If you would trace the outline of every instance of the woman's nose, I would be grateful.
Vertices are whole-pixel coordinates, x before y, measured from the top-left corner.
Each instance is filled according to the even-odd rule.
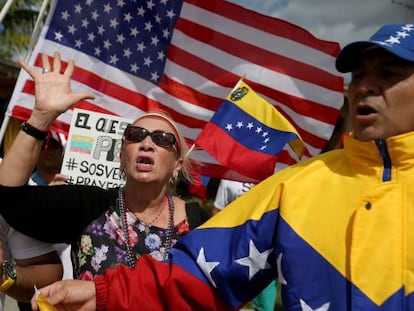
[[[153,144],[154,144],[150,135],[147,135],[140,143],[140,147],[139,145],[140,150],[148,150],[153,149]]]

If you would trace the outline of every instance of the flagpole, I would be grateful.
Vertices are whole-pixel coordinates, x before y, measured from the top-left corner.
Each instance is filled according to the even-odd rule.
[[[3,20],[10,8],[13,3],[14,0],[7,0],[7,1],[3,7],[0,13],[0,25],[3,21]]]
[[[6,130],[8,124],[10,120],[10,116],[6,113],[5,112],[4,117],[0,130],[0,142],[3,142],[3,140]]]
[[[32,34],[31,39],[28,46],[28,51],[25,58],[26,62],[28,60],[29,56],[32,51],[36,41],[39,33],[41,29],[41,22],[44,16],[49,0],[43,0]],[[10,120],[10,113],[6,110],[2,124],[0,128],[0,143],[2,143],[4,138],[7,127]],[[1,23],[12,4],[14,0],[7,0],[6,4],[5,4],[0,13],[0,23]]]
[[[28,48],[28,52],[26,56],[26,61],[28,60],[29,56],[32,51],[37,40],[40,32],[42,28],[41,23],[45,14],[49,0],[43,0],[42,5],[39,12],[34,28]]]
[[[193,143],[191,147],[189,149],[186,154],[186,158],[188,158],[190,154],[193,150],[195,148],[195,144]]]
[[[0,12],[0,25],[3,21],[4,17],[5,17],[14,1],[15,0],[7,0]],[[2,143],[6,128],[10,119],[10,117],[5,113],[4,117],[0,130],[0,143],[1,141]]]

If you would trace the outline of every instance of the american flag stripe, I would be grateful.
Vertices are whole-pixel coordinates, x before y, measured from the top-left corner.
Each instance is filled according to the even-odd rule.
[[[226,1],[209,1],[187,0],[186,3],[188,7],[192,5],[201,9],[208,10],[214,16],[226,18],[229,20],[236,21],[241,25],[248,25],[253,29],[258,29],[263,31],[266,33],[275,35],[289,39],[290,41],[297,42],[323,52],[334,57],[336,56],[337,51],[332,50],[332,43],[327,41],[322,41],[315,38],[312,34],[297,26],[286,21],[282,21],[266,16],[249,11],[241,11],[239,6],[236,6]],[[183,14],[187,20],[187,16],[193,16],[190,14],[197,9],[192,10]],[[209,20],[207,17],[203,24],[208,24]],[[236,28],[236,35],[239,35],[240,29]],[[192,19],[196,21],[199,15],[193,15],[197,18]],[[332,66],[328,66],[328,68],[333,71]],[[278,25],[284,27],[273,27]],[[220,31],[220,26],[216,30]],[[263,40],[266,41],[266,35]],[[211,15],[207,16],[211,18]],[[269,45],[273,45],[271,42]]]
[[[107,106],[112,107],[113,111],[115,111],[118,104],[126,103],[138,108],[142,111],[150,110],[151,104],[143,105],[147,102],[145,97],[134,91],[122,87],[107,80],[103,82],[102,78],[90,72],[86,71],[81,68],[77,68],[73,76],[74,80],[89,86],[92,90],[99,90],[99,84],[105,85],[106,90],[105,91],[106,95],[110,96],[114,99],[118,99],[116,103],[108,102]],[[154,106],[161,107],[166,110],[175,115],[176,120],[187,119],[187,125],[194,127],[200,127],[204,126],[204,122],[200,125],[199,119],[190,120],[192,119],[181,115],[158,102],[153,104]],[[315,132],[315,128],[310,128],[310,131],[303,131],[302,134],[304,137],[305,141],[311,141],[315,143],[316,147],[323,148],[325,142],[326,141],[311,133],[312,129]],[[77,107],[107,113],[111,113],[111,110],[105,109],[96,105],[96,108],[92,103],[88,109],[85,102]],[[175,83],[174,87],[170,88],[177,92],[177,99],[179,94],[184,94],[188,93],[192,96],[194,93],[184,91],[184,86],[178,83]],[[297,113],[293,111],[286,116],[292,124],[295,124],[294,119],[303,119],[305,112],[304,110],[303,112],[292,119],[289,117]],[[316,129],[322,132],[329,130],[322,122]],[[317,110],[311,112],[324,116],[322,113],[330,110]],[[40,56],[38,56],[34,64],[40,67]],[[312,105],[313,110],[318,108],[318,105]],[[216,98],[216,102],[221,103],[221,99]],[[33,94],[33,85],[29,90]],[[332,113],[337,110],[332,109],[331,118],[333,117]],[[66,63],[64,63],[62,68],[66,68]],[[28,83],[33,84],[29,80]],[[82,84],[79,88],[82,89]]]
[[[323,87],[315,83],[311,83],[304,80],[297,79],[292,75],[298,71],[309,71],[309,66],[294,61],[295,67],[289,66],[292,62],[286,64],[274,60],[278,55],[267,56],[260,59],[261,63],[251,63],[242,57],[245,52],[239,52],[240,56],[224,52],[220,49],[207,44],[194,40],[189,36],[181,39],[179,32],[175,32],[172,43],[191,54],[196,55],[201,63],[195,64],[196,68],[205,62],[207,66],[214,63],[216,67],[222,70],[216,74],[227,74],[229,71],[239,77],[245,75],[247,80],[255,81],[272,89],[276,88],[295,96],[309,99],[322,104],[328,105],[329,102],[320,101],[322,96],[328,98],[333,95],[337,100],[338,90],[334,91]],[[313,76],[319,80],[318,75],[323,75],[325,79],[335,85],[336,82],[332,75],[326,75],[324,71],[314,69],[309,79]],[[267,67],[270,58],[270,63],[278,70],[288,70],[288,74],[284,74]],[[174,60],[185,66],[188,59],[184,56],[183,58]],[[260,53],[262,51],[250,46],[250,54]],[[165,74],[168,75],[173,75],[177,72],[169,72],[167,64]],[[295,85],[298,84],[303,90],[303,95]],[[191,79],[186,79],[184,83],[192,84]],[[272,81],[279,81],[277,88]],[[335,80],[343,81],[340,78]],[[230,87],[232,85],[224,85]]]
[[[104,107],[109,107],[116,112],[116,106],[125,103],[140,109],[142,111],[149,111],[151,106],[160,107],[174,115],[176,120],[187,120],[186,125],[193,127],[204,127],[204,120],[200,126],[200,120],[181,115],[158,102],[152,104],[147,102],[147,98],[132,90],[123,87],[108,80],[104,80],[96,74],[86,71],[81,68],[76,68],[73,78],[74,80],[82,83],[79,87],[81,90],[83,85],[89,86],[92,93],[95,90],[100,90],[99,85],[104,85],[106,89],[105,94],[117,100],[116,102],[110,101]],[[321,121],[318,127],[313,126],[309,131],[304,130],[301,133],[305,141],[310,141],[314,143],[316,148],[322,149],[326,141],[311,132],[319,131],[322,133],[330,129]],[[103,109],[102,106],[91,104],[83,103],[76,107],[107,113],[111,113],[110,109]],[[295,120],[299,120],[303,119],[305,115],[305,110],[300,115],[291,110],[286,116],[292,124],[296,124]],[[170,88],[176,92],[180,94],[190,93],[191,96],[195,92],[184,92],[184,86],[176,82],[174,87]],[[312,107],[312,112],[324,116],[322,113],[330,110],[317,110],[319,106],[315,104],[307,107]],[[33,94],[34,89],[32,81],[28,81],[31,87],[24,90]],[[39,54],[34,64],[40,67],[40,56]],[[331,107],[331,118],[333,118],[333,114],[336,110]],[[216,102],[221,104],[222,100],[215,97]],[[194,139],[196,135],[192,135],[191,139]],[[65,61],[62,67],[66,67]],[[315,118],[314,122],[319,122]],[[307,147],[312,149],[312,145]],[[260,89],[260,85],[256,88]]]
[[[235,10],[232,4],[225,1],[217,2],[229,8],[220,11],[220,5],[216,6],[215,2],[209,4],[205,3],[200,3],[197,0],[193,3],[198,3],[199,7],[211,5],[211,11],[207,12],[198,10],[196,6],[191,6],[187,4],[192,1],[186,1],[183,6],[182,15],[186,16],[178,21],[176,27],[183,32],[191,33],[191,27],[180,27],[181,23],[191,21],[191,26],[196,28],[203,27],[214,30],[214,38],[209,37],[202,33],[194,37],[198,40],[210,44],[216,43],[216,37],[224,36],[231,40],[238,40],[241,42],[251,42],[250,46],[255,46],[258,50],[265,50],[281,56],[286,56],[302,63],[306,63],[325,71],[329,72],[334,76],[338,77],[335,68],[330,64],[337,54],[339,47],[334,48],[333,44],[329,42],[318,40],[307,31],[289,23],[284,21],[277,21],[272,18],[257,14],[254,19],[251,14],[241,15],[239,10]],[[286,50],[290,51],[287,56]]]
[[[127,103],[131,105],[136,101],[138,103],[144,103],[141,101],[137,100],[137,94],[128,90],[121,90],[121,87],[109,81],[103,81],[107,89],[106,94],[110,96],[113,95],[112,100],[106,100],[108,103],[104,106],[111,108],[116,111],[116,106],[123,103],[122,98],[121,101],[114,101],[115,98],[122,96],[126,91],[125,99]],[[76,68],[74,75],[74,81],[81,80],[85,80],[85,84],[81,84],[76,88],[83,89],[85,85],[89,84],[96,89],[98,89],[95,85],[100,81],[97,76],[90,72],[86,72],[82,69]],[[77,105],[77,108],[86,109],[99,112],[107,113],[111,114],[111,110],[105,109],[101,106],[83,101]],[[320,148],[322,148],[325,141],[310,133],[304,132],[301,134],[305,141],[311,141],[315,143],[320,141]],[[188,143],[192,144],[194,139],[198,134],[200,130],[188,130],[181,129],[188,139]],[[290,164],[292,164],[296,162],[289,153],[282,153],[280,157],[282,159]],[[29,80],[26,84],[24,91],[33,94],[34,90],[33,82]],[[174,118],[178,121],[185,118],[188,124],[192,124],[186,116],[180,116],[175,112]],[[215,163],[209,156],[200,158],[202,162],[210,163],[211,162]],[[307,146],[310,151],[305,151],[305,156],[310,156],[315,149],[310,145]],[[174,115],[174,111],[165,106],[163,109],[168,111]],[[140,107],[140,111],[152,110],[145,107]],[[35,63],[40,67],[40,55]],[[66,117],[64,121],[70,123],[70,118]],[[323,131],[323,123],[322,126],[315,128]],[[86,76],[93,77],[94,75],[94,79],[85,79]],[[30,110],[25,110],[25,112],[28,116]],[[66,64],[65,62],[62,67],[65,68]],[[94,88],[91,88],[90,91],[93,92]],[[135,109],[132,113],[136,113]],[[313,136],[309,139],[309,135]],[[107,86],[112,85],[111,88]],[[163,105],[157,105],[158,107]],[[196,123],[199,120],[195,120]],[[66,125],[64,128],[68,128]],[[138,107],[139,105],[134,106]]]
[[[182,20],[180,20],[176,27],[175,35],[178,37],[179,35],[184,36],[176,29],[181,29],[186,32],[187,36],[193,38],[201,38],[204,36],[208,38],[214,37],[214,40],[209,42],[206,46],[207,50],[200,47],[191,51],[191,53],[202,53],[203,57],[199,60],[207,59],[210,55],[217,56],[217,53],[209,53],[209,45],[212,45],[220,51],[227,53],[233,57],[237,56],[241,59],[245,59],[251,63],[260,63],[267,59],[271,59],[272,63],[266,64],[262,64],[262,67],[275,72],[282,71],[278,68],[284,68],[288,67],[292,69],[290,77],[313,83],[329,89],[331,85],[328,79],[340,79],[336,75],[323,71],[305,63],[301,63],[286,56],[277,53],[276,51],[268,50],[255,46],[237,38],[218,33],[206,27]],[[174,38],[179,42],[188,42],[188,38]],[[221,57],[216,57],[215,59],[211,59],[211,63],[215,63],[220,61]],[[244,28],[241,24],[239,28]],[[291,47],[294,49],[299,47]]]
[[[177,122],[190,144],[197,136],[241,76],[245,76],[245,81],[259,94],[272,104],[295,126],[305,142],[305,158],[317,154],[324,147],[332,132],[343,100],[343,80],[334,67],[335,56],[340,49],[336,43],[319,40],[305,30],[287,22],[259,14],[223,0],[206,1],[202,0],[184,0],[179,17],[175,25],[166,55],[167,59],[159,81],[155,84],[147,79],[121,69],[114,58],[107,57],[105,63],[83,51],[81,41],[86,46],[89,39],[80,36],[93,33],[93,26],[87,26],[85,20],[91,25],[94,21],[88,7],[81,8],[78,4],[53,1],[50,15],[36,47],[33,52],[32,61],[40,68],[39,53],[51,54],[55,49],[60,52],[64,61],[74,59],[77,67],[73,76],[72,88],[74,92],[87,90],[95,95],[95,100],[81,103],[77,107],[124,116],[133,119],[148,110],[161,109],[168,111]],[[103,7],[113,6],[111,11],[121,10],[115,3],[102,5],[96,0],[87,0],[102,19],[94,24],[106,27],[107,32],[97,36],[94,46],[106,51],[103,46],[104,36],[112,31],[110,24],[116,19],[122,26],[125,41],[130,44],[133,26],[124,21],[129,13],[142,19],[144,15],[136,16],[138,11],[151,12],[145,5],[135,4],[137,8],[125,9],[113,18],[107,17]],[[25,73],[21,73],[9,106],[10,113],[15,117],[26,118],[33,104],[33,87]],[[119,32],[110,43],[115,46],[119,61],[129,59],[131,68],[137,64],[146,69],[141,57],[128,58],[127,51],[137,52],[138,45],[127,46],[119,40]],[[288,146],[279,158],[279,166],[290,165],[298,160]],[[198,160],[216,167],[213,171],[220,171],[220,164],[200,150],[193,154]],[[55,125],[64,130],[70,122],[71,111],[59,117]],[[49,27],[57,17],[60,25],[48,34]],[[173,3],[171,11],[177,6],[177,0],[168,0],[156,5]],[[53,10],[66,6],[53,17]],[[146,29],[138,28],[139,33],[146,34]],[[147,42],[147,49],[151,49],[151,42]],[[65,14],[71,19],[63,20]],[[65,38],[59,41],[58,34]],[[158,54],[154,52],[154,63]],[[85,15],[79,18],[80,11]]]

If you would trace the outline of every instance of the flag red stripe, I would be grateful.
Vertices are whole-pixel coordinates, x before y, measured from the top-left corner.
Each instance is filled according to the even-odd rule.
[[[260,181],[258,180],[253,178],[249,178],[245,176],[239,174],[223,166],[217,164],[207,163],[203,163],[203,165],[200,169],[200,174],[203,175],[209,176],[213,178],[220,179],[236,180],[237,181],[242,180],[245,182],[249,182],[256,183]]]
[[[193,104],[197,106],[211,110],[216,110],[222,102],[222,99],[204,94],[190,87],[178,82],[171,78],[166,75],[165,74],[157,85],[166,92],[174,97]]]
[[[312,34],[301,28],[289,22],[278,20],[268,16],[263,15],[253,11],[245,12],[242,15],[239,9],[241,7],[226,1],[216,1],[194,0],[186,0],[185,2],[189,3],[209,11],[235,21],[239,23],[251,26],[253,28],[260,29],[271,34],[290,39],[294,36],[294,40],[303,44],[314,48],[335,57],[339,51],[339,46],[334,46],[333,42],[316,39]]]
[[[246,147],[225,132],[222,128],[211,122],[208,122],[197,138],[196,143],[198,146],[202,146],[206,151],[224,165],[245,176],[262,180],[271,175],[274,171],[274,167],[278,156],[261,153]],[[255,163],[260,163],[260,165],[252,165],[251,159],[255,159]]]
[[[240,175],[228,168],[218,164],[212,163],[204,163],[200,168],[200,174],[202,175],[211,176],[212,178],[216,178],[220,179],[221,178],[233,180],[240,180]],[[287,150],[282,150],[278,157],[278,161],[287,165],[292,165],[298,162],[293,158],[290,155]],[[260,180],[253,178],[246,178],[242,179],[246,182],[259,182]]]
[[[206,27],[181,18],[176,24],[176,28],[191,37],[195,38],[215,47],[232,55],[246,60],[254,64],[257,64],[264,68],[284,74],[288,72],[291,77],[310,82],[328,89],[340,82],[342,78],[321,70],[315,67],[304,63],[300,63],[286,56],[280,55],[270,52],[248,43],[226,35],[214,31]]]
[[[234,79],[238,80],[241,76],[236,75],[231,72],[224,70],[215,64],[208,62],[201,58],[184,50],[177,46],[171,45],[169,49],[168,58],[169,60],[194,72],[196,72],[204,77],[208,78],[208,80],[213,82],[224,87],[233,88],[234,86],[234,82],[232,83]]]
[[[103,113],[111,115],[117,115],[117,114],[110,110],[105,109],[101,106],[91,103],[87,101],[80,101],[80,102],[76,104],[73,108],[75,108],[93,111],[101,113]]]

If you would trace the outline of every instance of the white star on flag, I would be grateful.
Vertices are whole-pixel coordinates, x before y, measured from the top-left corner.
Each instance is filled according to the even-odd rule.
[[[385,42],[392,44],[399,44],[400,42],[398,38],[393,36],[389,36],[391,37],[387,40]]]
[[[414,25],[410,24],[408,24],[404,26],[403,25],[402,29],[408,31],[412,31],[414,29]]]
[[[211,276],[211,272],[218,264],[219,266],[219,262],[207,262],[205,256],[204,252],[204,248],[201,248],[198,255],[197,259],[197,263],[203,272],[210,282],[214,287],[217,287],[214,281]]]
[[[249,268],[249,279],[253,279],[251,278],[258,272],[263,269],[270,269],[271,265],[267,262],[267,260],[273,249],[269,249],[262,252],[259,252],[256,247],[252,240],[250,240],[249,245],[249,256],[245,257],[235,260],[238,264],[246,266]]]
[[[404,32],[397,31],[397,35],[400,37],[405,38],[408,36],[410,35],[408,33],[404,31]]]
[[[300,299],[301,309],[303,311],[328,311],[330,306],[330,304],[329,302],[322,305],[321,307],[314,309],[307,304],[304,300]]]

